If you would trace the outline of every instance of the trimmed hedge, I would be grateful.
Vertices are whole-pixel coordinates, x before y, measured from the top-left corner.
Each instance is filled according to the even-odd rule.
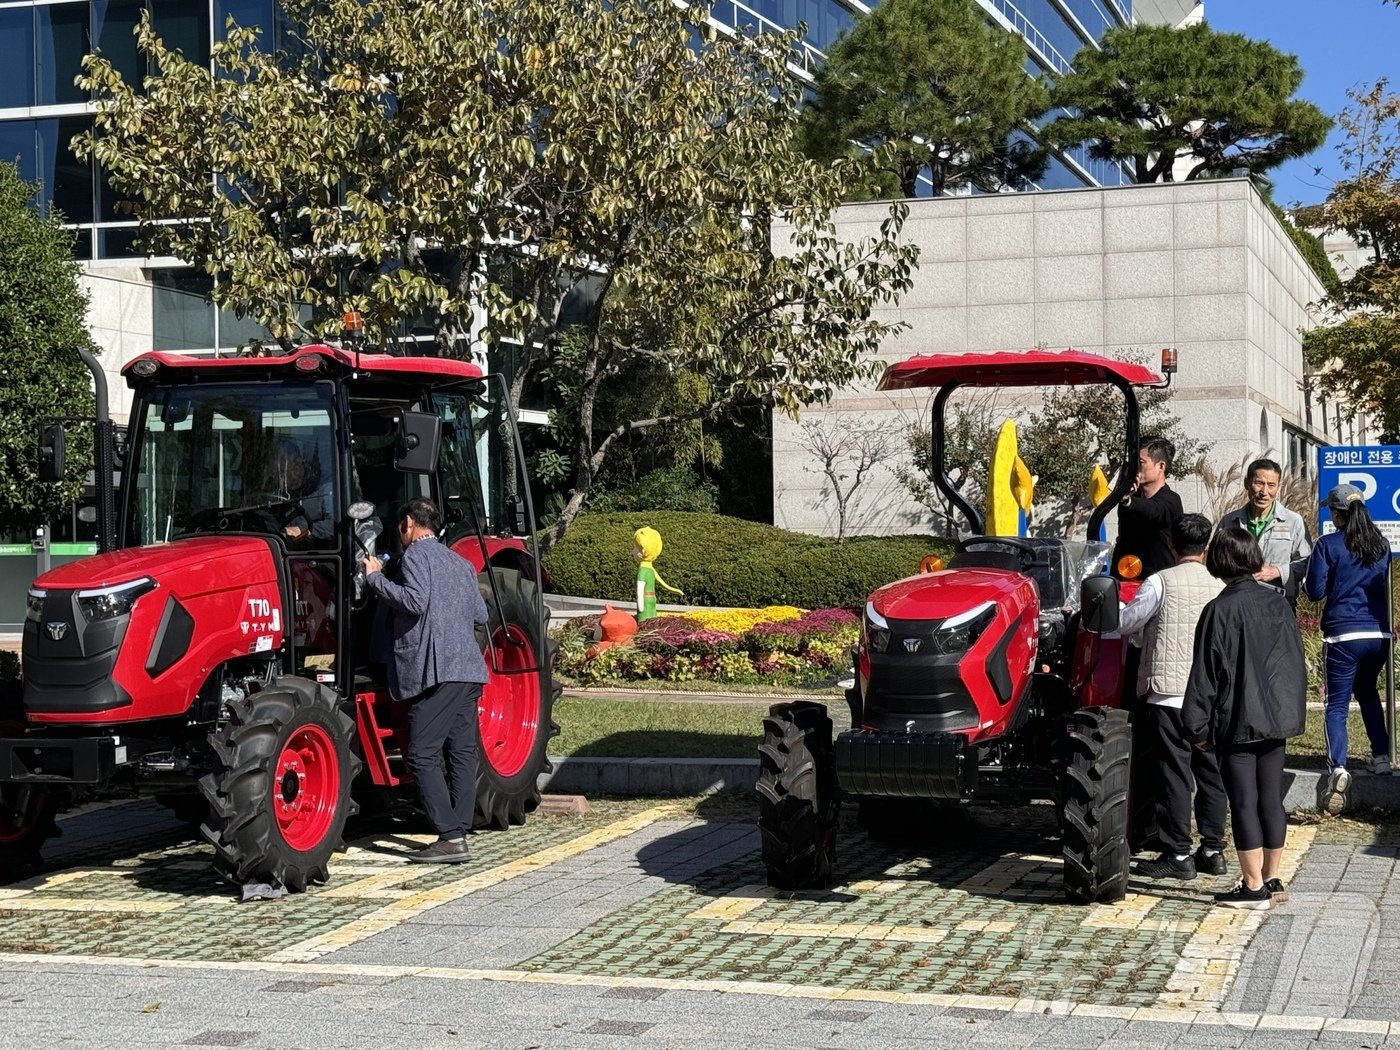
[[[668,583],[686,592],[679,598],[660,590],[657,601],[721,607],[759,607],[782,604],[811,609],[834,607],[862,609],[870,592],[887,583],[914,574],[922,558],[930,553],[948,558],[952,546],[944,539],[916,536],[851,538],[841,543],[722,515],[662,511],[638,513],[590,513],[581,515],[544,559],[554,592],[631,604],[635,599],[636,564],[633,558],[632,534],[646,524],[661,532],[665,546],[657,567]]]

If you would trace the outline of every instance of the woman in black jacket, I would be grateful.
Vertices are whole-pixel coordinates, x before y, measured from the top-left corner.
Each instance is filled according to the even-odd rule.
[[[1301,640],[1294,613],[1283,593],[1253,580],[1264,563],[1259,544],[1246,530],[1236,527],[1219,531],[1209,546],[1206,563],[1209,572],[1227,583],[1220,595],[1206,605],[1197,626],[1192,668],[1182,709],[1183,729],[1196,746],[1214,748],[1220,757],[1242,877],[1232,891],[1215,895],[1218,904],[1262,910],[1285,891],[1277,872],[1286,834],[1282,779],[1285,739],[1303,732],[1305,712],[1306,672]]]

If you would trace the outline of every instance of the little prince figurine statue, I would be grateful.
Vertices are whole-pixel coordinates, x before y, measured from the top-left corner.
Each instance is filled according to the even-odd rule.
[[[654,562],[661,554],[663,547],[662,538],[656,530],[649,527],[643,527],[634,532],[634,556],[639,564],[636,587],[637,620],[641,622],[655,617],[657,613],[656,589],[658,585],[670,593],[680,595],[682,591],[667,584],[654,567]]]

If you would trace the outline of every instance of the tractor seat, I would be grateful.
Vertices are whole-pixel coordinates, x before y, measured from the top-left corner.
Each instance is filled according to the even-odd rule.
[[[967,568],[988,568],[1014,572],[1022,572],[1022,555],[1004,550],[970,550],[955,554],[948,562],[948,569]]]

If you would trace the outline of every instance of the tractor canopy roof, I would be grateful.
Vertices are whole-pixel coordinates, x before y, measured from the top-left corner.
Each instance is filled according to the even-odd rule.
[[[877,386],[881,391],[945,386],[951,383],[1001,387],[1077,385],[1122,381],[1135,386],[1159,384],[1161,378],[1146,366],[1117,360],[1090,353],[1070,349],[1061,351],[1034,350],[928,354],[916,356],[888,366]]]
[[[404,378],[417,377],[430,380],[480,379],[484,374],[479,367],[469,362],[447,358],[412,356],[397,356],[374,352],[359,353],[339,347],[322,344],[309,344],[282,356],[236,356],[217,358],[195,357],[177,353],[152,351],[132,359],[121,370],[130,383],[140,377],[148,377],[166,369],[188,372],[202,371],[212,375],[227,374],[231,376],[238,371],[252,368],[282,372],[316,372],[330,365],[363,374]]]

